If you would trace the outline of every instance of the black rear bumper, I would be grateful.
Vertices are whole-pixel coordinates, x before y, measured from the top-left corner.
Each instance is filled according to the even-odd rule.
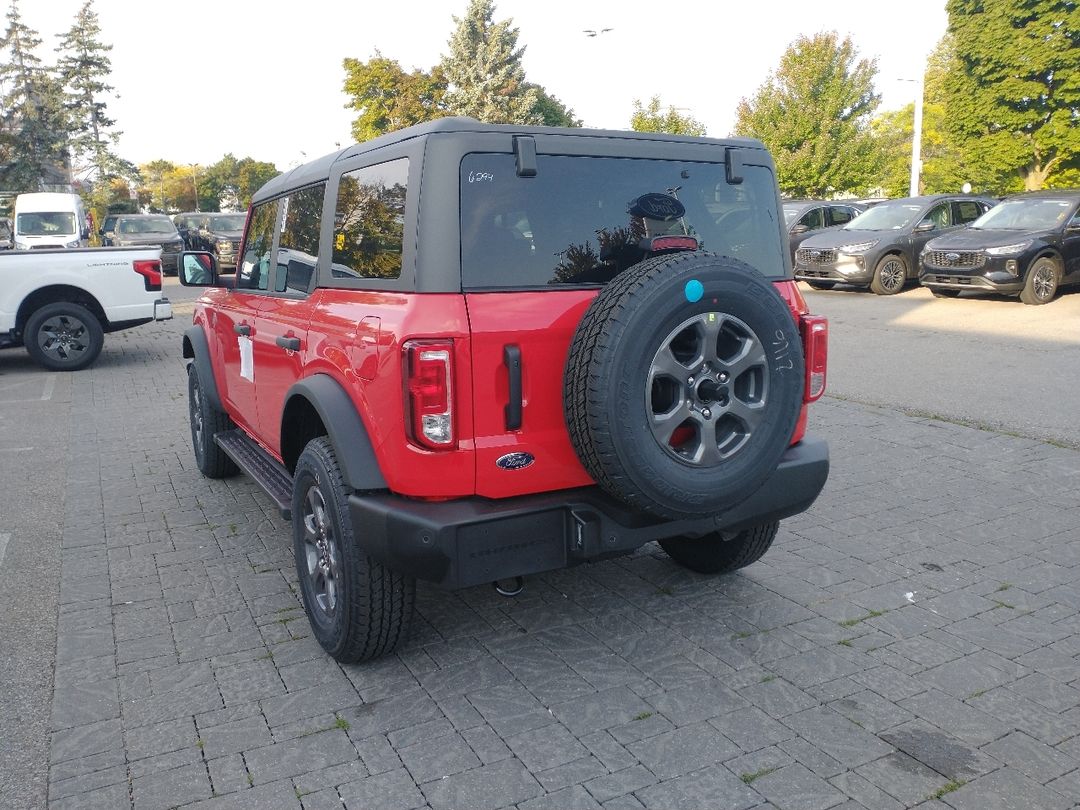
[[[823,488],[830,468],[826,441],[807,439],[786,450],[777,469],[754,495],[722,514],[672,522],[635,512],[594,486],[501,500],[473,498],[442,502],[418,501],[389,494],[351,495],[349,506],[357,536],[365,551],[392,569],[452,589],[547,571],[627,553],[650,541],[682,535],[699,536],[720,530],[733,531],[786,518],[808,509]]]

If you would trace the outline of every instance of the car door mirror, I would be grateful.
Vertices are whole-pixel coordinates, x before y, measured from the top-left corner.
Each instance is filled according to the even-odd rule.
[[[931,231],[935,229],[935,223],[929,219],[924,219],[917,224],[914,229],[914,233],[923,233]]]
[[[802,234],[807,232],[811,229],[807,225],[800,223],[792,227],[791,232],[793,234]]]
[[[179,278],[181,286],[200,287],[210,287],[217,286],[218,278],[218,270],[216,260],[210,252],[202,252],[186,251],[181,254],[181,262]]]

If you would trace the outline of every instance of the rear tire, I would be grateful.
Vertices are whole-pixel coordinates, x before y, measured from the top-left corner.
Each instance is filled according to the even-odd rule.
[[[348,497],[351,491],[345,483],[332,445],[326,436],[310,440],[298,459],[294,476],[292,511],[295,561],[304,604],[313,634],[328,654],[341,663],[355,663],[372,659],[393,651],[409,634],[415,598],[415,582],[413,578],[390,570],[363,552],[358,543],[348,506]]]
[[[1053,299],[1057,291],[1059,274],[1057,265],[1051,258],[1043,257],[1036,260],[1029,269],[1025,283],[1019,297],[1024,304],[1031,305],[1040,305],[1048,303]]]
[[[903,256],[898,254],[890,254],[881,258],[875,268],[873,277],[870,284],[870,290],[878,295],[893,295],[902,291],[906,285],[908,272],[907,263]]]
[[[27,322],[23,337],[23,341],[29,355],[38,364],[52,371],[76,371],[87,367],[97,359],[103,347],[104,331],[97,317],[85,307],[77,303],[64,301],[46,305],[32,313]]]
[[[233,429],[235,425],[227,414],[216,409],[207,398],[194,363],[190,363],[188,369],[189,420],[191,427],[193,447],[198,468],[206,478],[219,479],[237,474],[239,470],[235,463],[215,442],[214,437],[217,433]]]
[[[750,565],[760,559],[770,548],[778,531],[779,523],[773,522],[746,529],[726,540],[720,532],[698,538],[678,537],[659,541],[660,545],[676,563],[695,572],[705,574],[719,574],[731,572]]]

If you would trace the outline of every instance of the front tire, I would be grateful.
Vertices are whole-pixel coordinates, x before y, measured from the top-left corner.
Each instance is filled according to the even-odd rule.
[[[41,366],[53,371],[76,371],[87,367],[99,356],[104,344],[104,331],[97,317],[84,306],[71,302],[57,302],[38,309],[28,319],[23,337],[23,341],[31,358]]]
[[[415,579],[390,570],[363,552],[358,543],[348,506],[349,489],[345,483],[332,445],[326,436],[310,440],[298,459],[294,476],[292,511],[295,562],[303,600],[313,634],[325,651],[340,663],[355,663],[376,658],[394,650],[408,635],[415,598]]]
[[[883,256],[876,265],[870,287],[871,291],[878,295],[893,295],[902,291],[907,281],[907,263],[903,256],[896,254]]]
[[[1020,300],[1026,305],[1040,305],[1048,303],[1053,299],[1057,291],[1058,283],[1058,266],[1053,260],[1047,257],[1042,257],[1035,261],[1028,272],[1024,287],[1020,294]]]
[[[743,530],[732,537],[725,538],[721,533],[715,533],[699,538],[678,537],[659,541],[660,545],[676,563],[695,572],[705,574],[717,574],[728,573],[752,564],[762,557],[772,545],[779,527],[777,521]]]

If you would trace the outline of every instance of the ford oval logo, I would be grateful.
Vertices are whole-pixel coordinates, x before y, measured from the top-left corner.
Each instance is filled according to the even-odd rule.
[[[527,452],[514,452],[502,456],[496,460],[496,465],[505,470],[516,470],[525,468],[531,465],[535,460],[533,455]]]
[[[667,194],[655,193],[650,193],[640,196],[632,201],[628,207],[628,213],[646,218],[663,221],[673,221],[685,215],[685,206],[676,198]]]
[[[950,264],[957,263],[960,259],[960,255],[954,252],[950,252],[945,255],[946,261]]]

